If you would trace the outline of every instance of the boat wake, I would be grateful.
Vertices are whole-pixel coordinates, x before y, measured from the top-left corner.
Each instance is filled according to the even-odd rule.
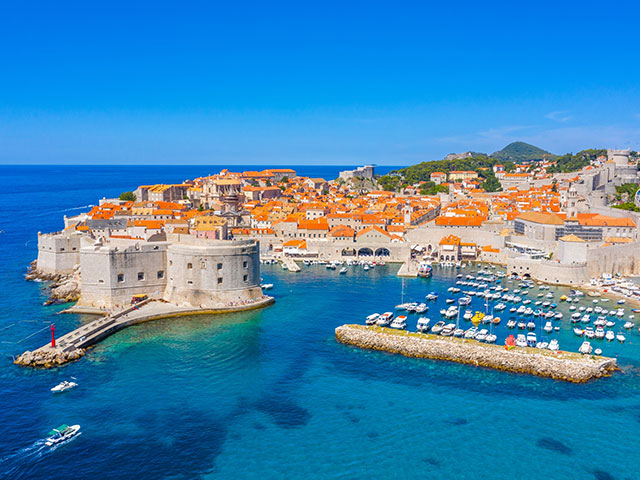
[[[29,446],[22,448],[16,452],[0,458],[0,472],[9,475],[7,478],[11,478],[10,474],[15,473],[17,474],[22,464],[26,462],[31,462],[52,453],[60,447],[65,445],[77,438],[83,433],[79,432],[78,434],[60,443],[50,447],[46,445],[46,439],[39,439]]]

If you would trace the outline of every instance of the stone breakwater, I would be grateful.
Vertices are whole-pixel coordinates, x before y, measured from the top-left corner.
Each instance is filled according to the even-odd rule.
[[[14,362],[17,365],[33,367],[51,368],[62,365],[80,358],[84,355],[85,350],[80,348],[69,351],[62,351],[55,349],[46,350],[44,349],[40,349],[36,351],[27,351],[17,357]]]
[[[37,263],[35,260],[31,263],[25,278],[28,281],[46,281],[51,282],[48,287],[49,289],[49,299],[45,304],[76,302],[80,296],[80,265],[76,265],[71,273],[67,274],[54,274],[43,272],[37,268]]]
[[[617,367],[615,359],[596,356],[584,356],[579,353],[542,351],[534,348],[522,348],[518,347],[508,350],[503,346],[484,344],[477,341],[400,331],[379,327],[356,325],[344,325],[337,328],[335,332],[338,342],[366,349],[379,350],[411,357],[451,361],[518,373],[524,373],[577,383],[582,383],[592,379],[610,375]]]

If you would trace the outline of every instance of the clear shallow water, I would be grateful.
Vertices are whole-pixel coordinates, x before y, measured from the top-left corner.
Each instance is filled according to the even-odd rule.
[[[617,355],[625,373],[581,386],[449,363],[411,359],[337,345],[332,332],[341,323],[360,322],[371,312],[389,310],[400,301],[402,281],[393,275],[397,267],[389,266],[366,272],[354,269],[345,276],[312,266],[295,275],[283,272],[277,266],[263,266],[264,280],[275,284],[276,305],[260,311],[221,316],[162,320],[123,330],[96,347],[82,360],[59,370],[37,371],[13,367],[10,355],[45,343],[49,333],[45,331],[21,343],[14,343],[54,321],[62,333],[84,321],[82,317],[54,314],[63,307],[42,307],[42,285],[23,281],[24,266],[35,256],[34,232],[59,229],[61,210],[96,202],[98,197],[117,193],[139,182],[106,168],[90,177],[100,185],[89,187],[89,177],[70,176],[71,169],[37,171],[34,167],[30,175],[2,176],[0,228],[0,281],[0,478],[51,479],[67,477],[70,471],[77,478],[342,478],[539,478],[614,479],[636,478],[640,462],[637,440],[640,432],[640,336],[635,330],[624,344],[600,342],[606,355]],[[431,280],[405,280],[405,300],[421,300],[431,289],[440,291],[439,305],[430,305],[429,317],[436,318],[457,272],[438,270]],[[83,435],[53,451],[43,450],[37,443],[51,428],[65,422],[82,424]],[[6,222],[11,189],[22,191],[29,206],[19,222]],[[575,349],[581,342],[571,333],[566,306],[560,306],[565,315],[559,336],[561,349]],[[58,396],[51,395],[48,388],[73,375],[81,386]],[[503,313],[498,335],[503,340],[509,313]],[[417,315],[411,315],[409,325],[414,330]]]

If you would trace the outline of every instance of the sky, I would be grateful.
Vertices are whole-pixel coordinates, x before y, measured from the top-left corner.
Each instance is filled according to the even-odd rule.
[[[589,148],[640,148],[640,30],[634,23],[640,12],[639,2],[542,1],[532,2],[380,2],[359,2],[189,2],[0,2],[0,164],[264,164],[409,165],[465,150],[492,153],[513,141],[525,141],[558,154]]]

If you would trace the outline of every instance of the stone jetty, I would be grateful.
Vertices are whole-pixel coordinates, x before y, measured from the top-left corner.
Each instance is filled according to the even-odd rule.
[[[610,375],[617,368],[616,359],[598,356],[587,356],[572,352],[555,352],[525,347],[515,347],[508,350],[504,346],[485,344],[472,340],[401,331],[381,327],[357,325],[344,325],[337,328],[335,332],[338,342],[366,349],[379,350],[411,357],[444,360],[518,373],[524,373],[576,383],[582,383],[592,379]]]
[[[180,317],[196,315],[209,315],[230,313],[258,309],[274,303],[275,298],[265,295],[250,302],[246,302],[214,308],[197,308],[180,306],[163,301],[149,299],[108,316],[99,318],[72,331],[58,338],[54,348],[49,343],[33,351],[27,351],[17,357],[13,363],[22,366],[52,368],[78,359],[84,355],[86,349],[107,337],[129,326],[163,318]]]

